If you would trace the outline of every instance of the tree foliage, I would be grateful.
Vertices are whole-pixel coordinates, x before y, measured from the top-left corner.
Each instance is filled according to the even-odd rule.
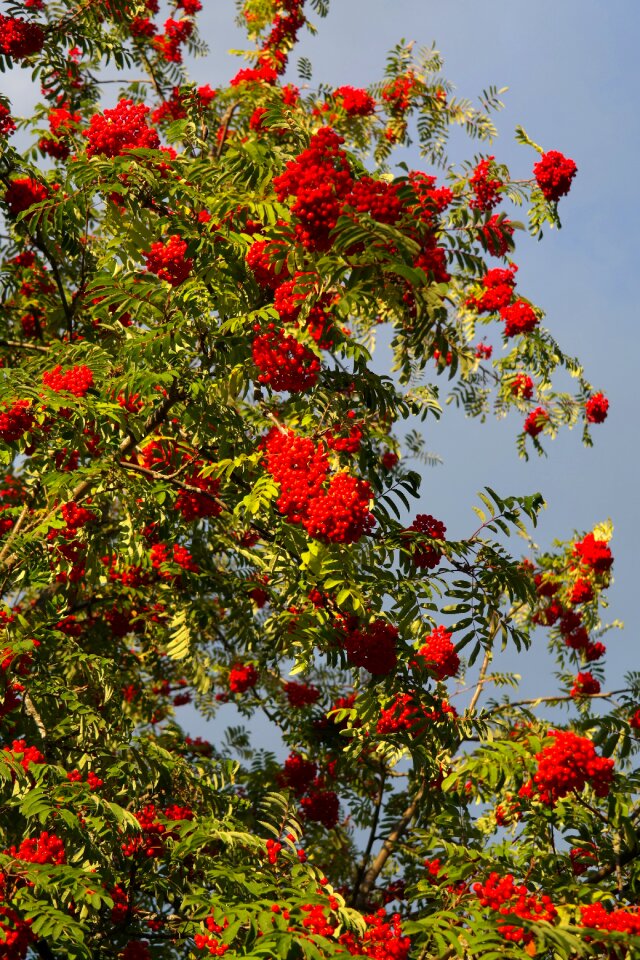
[[[246,0],[237,11],[253,46],[227,87],[190,83],[181,60],[207,50],[196,26],[200,0],[179,0],[163,26],[156,1],[9,3],[0,20],[0,69],[29,71],[43,98],[29,118],[13,117],[8,99],[0,99],[2,209],[0,383],[2,647],[0,878],[0,956],[5,958],[164,960],[211,956],[417,958],[640,956],[637,735],[640,674],[630,674],[623,690],[601,692],[605,594],[611,580],[611,526],[603,523],[540,552],[530,540],[543,499],[481,491],[477,528],[455,542],[442,519],[420,511],[420,463],[433,463],[419,426],[443,413],[443,396],[477,418],[520,411],[519,453],[526,456],[565,427],[581,426],[586,444],[609,404],[543,325],[544,312],[518,289],[514,254],[519,231],[559,227],[558,206],[577,170],[573,161],[517,132],[527,176],[517,179],[488,150],[502,91],[490,88],[475,102],[455,97],[438,52],[402,42],[390,52],[383,78],[366,90],[313,86],[310,61],[298,60],[299,88],[283,77],[299,32],[327,13],[326,0]],[[500,670],[499,653],[540,643],[544,628],[557,663],[557,688],[534,701],[519,698],[517,677]],[[178,722],[181,705],[222,722],[231,701],[242,719],[214,744],[187,734]],[[482,151],[459,169],[446,166],[447,135],[459,125]],[[252,734],[265,717],[285,750],[257,750]],[[394,164],[393,147],[413,143],[428,171]],[[565,371],[575,382],[574,394],[555,386]],[[372,362],[379,336],[390,363]],[[528,211],[525,224],[511,218],[509,203]],[[103,97],[105,70],[120,82]]]

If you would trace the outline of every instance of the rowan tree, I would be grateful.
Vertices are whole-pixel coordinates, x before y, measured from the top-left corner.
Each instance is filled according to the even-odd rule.
[[[30,71],[43,96],[32,117],[18,118],[7,98],[0,100],[2,210],[0,388],[2,647],[0,875],[0,958],[167,960],[215,956],[399,960],[444,957],[640,957],[638,783],[639,676],[631,673],[623,690],[604,691],[603,595],[612,580],[611,524],[564,535],[550,552],[537,550],[530,539],[543,498],[482,491],[477,528],[455,542],[420,492],[420,423],[440,417],[447,392],[473,418],[519,412],[518,451],[526,457],[565,427],[581,426],[586,444],[609,403],[554,338],[517,278],[517,237],[559,226],[558,210],[578,170],[573,160],[518,131],[523,163],[513,174],[492,152],[500,90],[488,89],[476,103],[455,97],[438,53],[399,44],[371,88],[313,86],[304,60],[295,84],[290,60],[298,35],[326,12],[325,0],[249,0],[238,7],[251,47],[227,87],[196,86],[187,77],[182,57],[206,52],[196,24],[201,0],[179,0],[161,14],[157,0],[27,0],[8,4],[0,19],[0,68]],[[557,662],[557,685],[532,702],[518,696],[516,678],[500,669],[499,653],[546,642]],[[211,744],[181,727],[179,707],[188,703],[222,723],[231,702],[248,722]],[[473,158],[459,168],[446,168],[447,133],[464,126]],[[262,717],[279,730],[279,748],[259,750],[251,740]],[[412,143],[420,170],[395,162],[394,147]],[[390,364],[372,362],[378,332],[389,342]],[[554,386],[565,370],[575,379],[573,395]]]

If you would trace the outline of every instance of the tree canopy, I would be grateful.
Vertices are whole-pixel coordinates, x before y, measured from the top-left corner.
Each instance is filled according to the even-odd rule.
[[[544,312],[517,283],[517,238],[560,227],[558,210],[578,171],[575,161],[517,131],[523,164],[514,174],[490,152],[501,91],[491,88],[474,101],[457,98],[437,50],[401,43],[389,53],[384,75],[366,89],[313,85],[309,61],[290,62],[297,38],[327,12],[325,0],[248,0],[237,7],[251,47],[226,87],[190,83],[182,58],[207,51],[197,26],[200,0],[178,0],[161,14],[157,0],[24,0],[0,14],[0,64],[10,92],[12,71],[29,70],[43,97],[30,117],[15,117],[9,98],[0,96],[0,319],[0,574],[2,585],[0,805],[0,957],[10,960],[182,960],[213,956],[403,960],[510,956],[640,958],[638,746],[640,675],[631,673],[620,691],[603,689],[606,623],[601,618],[612,573],[611,524],[595,517],[593,530],[563,531],[552,550],[540,551],[531,540],[543,499],[488,488],[479,493],[477,526],[459,541],[447,537],[448,518],[424,513],[421,475],[431,459],[419,430],[452,403],[477,420],[519,412],[518,453],[527,458],[566,428],[581,428],[585,444],[607,415],[608,400],[545,325]],[[501,669],[500,653],[547,642],[557,663],[556,683],[534,700],[520,697],[517,677]],[[180,706],[190,703],[208,720],[234,704],[245,722],[211,744],[180,725]],[[447,163],[447,139],[456,126],[468,133],[470,160],[457,169]],[[279,731],[280,747],[257,749],[251,735],[264,720]],[[393,149],[410,144],[421,169],[396,162]]]

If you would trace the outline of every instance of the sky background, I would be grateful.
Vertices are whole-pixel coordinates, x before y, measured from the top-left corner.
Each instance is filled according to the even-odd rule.
[[[515,446],[518,417],[482,425],[450,407],[439,424],[427,423],[427,447],[442,456],[445,464],[426,472],[421,500],[415,512],[428,512],[442,519],[454,539],[474,531],[476,492],[488,484],[504,495],[541,491],[548,504],[535,538],[543,546],[610,517],[614,523],[615,584],[609,592],[611,617],[625,620],[625,630],[608,635],[607,689],[617,686],[627,669],[639,669],[636,555],[640,541],[640,504],[637,438],[637,191],[633,184],[640,141],[637,56],[640,16],[637,0],[539,0],[535,5],[512,0],[332,0],[329,18],[317,21],[318,37],[305,36],[296,53],[313,61],[313,83],[364,86],[381,78],[387,52],[400,38],[429,46],[434,42],[445,58],[444,75],[456,85],[456,95],[474,97],[490,85],[508,86],[504,110],[495,117],[500,136],[491,148],[498,161],[507,162],[514,177],[528,177],[536,157],[530,149],[515,144],[512,131],[521,123],[534,141],[574,158],[579,169],[570,194],[560,202],[563,231],[546,231],[542,244],[518,234],[519,290],[547,312],[546,324],[566,352],[580,356],[589,380],[608,395],[611,405],[607,423],[594,427],[595,449],[582,448],[579,432],[563,432],[555,442],[546,441],[548,457],[519,461]],[[210,47],[210,56],[193,64],[192,77],[200,83],[223,84],[237,71],[239,62],[226,54],[229,48],[247,46],[235,25],[232,0],[205,0],[199,26]],[[527,656],[509,657],[508,668],[522,673],[526,695],[540,695],[557,690],[539,646]],[[12,72],[9,90],[16,112],[25,111],[32,96],[28,74]],[[450,156],[456,161],[470,158],[481,147],[456,136]],[[408,161],[417,169],[429,169],[415,152]],[[296,81],[294,55],[290,79]],[[199,723],[197,732],[211,736]],[[187,721],[189,709],[178,718]]]

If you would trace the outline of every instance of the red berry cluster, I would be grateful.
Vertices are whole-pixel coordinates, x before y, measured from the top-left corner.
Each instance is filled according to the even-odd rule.
[[[473,889],[482,907],[487,907],[505,917],[518,917],[526,920],[553,923],[558,915],[549,895],[538,896],[532,893],[523,885],[516,885],[511,873],[502,877],[493,871],[485,883],[474,883]],[[520,926],[509,924],[501,924],[497,927],[506,940],[526,945],[534,941],[534,935]]]
[[[377,733],[384,734],[406,732],[413,736],[422,736],[432,723],[443,721],[448,717],[455,718],[457,714],[454,708],[445,701],[429,710],[418,703],[411,694],[398,694],[390,706],[382,710],[376,727]]]
[[[283,202],[288,197],[295,197],[291,212],[296,216],[295,230],[296,237],[308,250],[326,251],[331,245],[330,234],[335,227],[343,204],[352,187],[353,179],[347,158],[341,148],[344,139],[325,126],[312,136],[309,147],[293,160],[288,162],[283,173],[273,179],[273,184],[279,201]]]
[[[524,423],[523,428],[524,432],[533,437],[535,437],[543,431],[545,425],[549,420],[549,416],[546,410],[541,407],[537,407],[528,415]]]
[[[277,12],[271,24],[271,29],[264,41],[259,53],[257,68],[242,68],[230,82],[231,87],[245,83],[262,81],[271,84],[275,83],[277,77],[285,71],[288,60],[288,52],[295,43],[299,31],[306,21],[302,10],[305,0],[287,0],[276,5],[284,7],[284,13]]]
[[[607,541],[595,537],[593,533],[588,533],[582,540],[574,543],[573,554],[580,564],[592,570],[596,575],[608,572],[613,564],[613,558]]]
[[[364,89],[355,88],[347,85],[337,88],[333,93],[333,98],[339,103],[341,107],[348,116],[355,117],[364,117],[372,115],[374,113],[376,105],[374,98]]]
[[[490,156],[477,164],[469,181],[475,196],[469,202],[470,208],[482,211],[491,211],[500,201],[500,190],[503,185],[501,179],[491,176],[495,156]]]
[[[495,213],[480,229],[478,238],[487,251],[492,255],[498,257],[504,257],[513,246],[513,238],[514,229],[509,220]]]
[[[574,161],[566,157],[558,151],[550,151],[542,155],[541,159],[534,165],[533,172],[538,185],[546,200],[550,202],[556,202],[569,192],[572,181],[577,171],[577,167]]]
[[[57,393],[63,392],[70,393],[78,397],[84,396],[93,385],[94,381],[91,369],[84,365],[64,369],[61,365],[57,365],[53,370],[43,372],[42,381],[45,386]]]
[[[363,176],[354,183],[346,201],[347,205],[360,213],[366,213],[379,222],[393,225],[397,223],[403,212],[403,206],[397,185],[383,180],[376,180],[367,176]]]
[[[151,563],[154,570],[156,570],[161,579],[170,580],[175,580],[176,578],[167,568],[167,564],[174,564],[180,567],[187,572],[199,573],[199,566],[193,559],[191,554],[188,549],[179,544],[173,544],[171,555],[168,545],[163,543],[156,543],[151,547],[150,554]]]
[[[135,104],[129,99],[121,99],[114,109],[108,109],[91,117],[89,128],[82,133],[88,139],[87,156],[101,155],[108,157],[120,156],[133,149],[156,149],[160,146],[157,132],[146,123],[150,110],[145,104]]]
[[[418,542],[412,549],[411,556],[413,564],[420,569],[433,569],[438,566],[442,558],[442,552],[433,546]],[[419,514],[407,531],[413,531],[434,539],[445,540],[446,528],[444,524],[430,515]]]
[[[182,63],[182,58],[181,46],[185,44],[193,32],[194,26],[193,22],[183,18],[179,20],[169,18],[165,21],[163,34],[154,39],[153,46],[162,58],[168,63]]]
[[[35,838],[24,839],[18,847],[12,846],[5,852],[19,860],[37,864],[51,864],[58,865],[66,863],[66,855],[62,840],[54,834],[50,834],[45,831]]]
[[[392,111],[403,115],[410,107],[413,93],[417,86],[417,81],[413,74],[410,72],[395,78],[389,83],[384,86],[381,92],[381,97],[389,106]]]
[[[598,930],[623,933],[634,936],[640,936],[640,911],[637,907],[630,910],[622,909],[617,909],[609,911],[600,901],[580,908],[581,912],[581,926]]]
[[[501,308],[500,313],[502,319],[505,323],[504,334],[506,338],[522,335],[531,332],[539,323],[539,319],[535,312],[529,303],[521,299],[518,299],[508,306]]]
[[[181,489],[175,501],[175,506],[185,520],[189,521],[199,518],[218,516],[223,508],[218,498],[220,483],[217,477],[201,475],[206,463],[193,451],[184,450],[175,443],[168,441],[153,440],[140,451],[140,463],[147,469],[166,471],[172,473],[179,471],[187,487],[198,489]],[[137,395],[130,398],[128,409],[131,409],[131,403]]]
[[[257,283],[263,287],[274,290],[289,278],[289,273],[285,261],[287,247],[284,242],[274,241],[255,241],[248,250],[246,256],[246,261],[253,273]],[[274,260],[280,261],[276,266]]]
[[[591,867],[597,865],[597,855],[595,847],[591,844],[591,849],[587,849],[582,847],[572,847],[569,853],[571,868],[574,876],[579,876],[586,872]]]
[[[284,764],[282,772],[279,774],[278,781],[281,786],[289,789],[299,797],[308,791],[317,776],[317,765],[314,761],[305,759],[299,753],[293,752],[287,758]]]
[[[307,518],[304,525],[310,536],[320,540],[336,543],[350,544],[357,542],[364,536],[371,532],[375,524],[375,520],[369,508],[372,492],[369,483],[344,472],[332,476],[323,494],[311,500],[307,508]]]
[[[574,698],[578,698],[587,696],[591,696],[600,692],[600,682],[588,671],[583,672],[579,672],[575,678],[574,683],[569,694]]]
[[[529,400],[533,397],[534,384],[533,380],[527,375],[519,372],[513,379],[510,386],[510,390],[513,396],[517,397],[524,400]]]
[[[7,106],[0,102],[0,137],[9,137],[16,131],[16,125]]]
[[[324,445],[315,443],[311,438],[297,436],[292,430],[280,430],[273,428],[265,439],[265,462],[266,468],[280,486],[281,493],[277,503],[278,509],[293,523],[303,523],[306,518],[309,501],[321,495],[329,470],[329,464]]]
[[[339,808],[338,798],[334,791],[326,789],[322,778],[317,775],[318,770],[317,765],[314,761],[305,759],[296,752],[289,755],[277,780],[281,786],[290,789],[300,799],[301,809],[306,819],[320,823],[328,829],[332,829],[338,822]]]
[[[396,645],[399,629],[380,617],[369,624],[360,624],[355,617],[347,619],[341,626],[341,633],[345,651],[351,664],[365,669],[374,676],[379,676],[387,674],[394,670],[397,662]]]
[[[24,960],[31,945],[36,939],[31,931],[32,919],[25,920],[9,905],[14,894],[12,889],[14,884],[6,874],[0,872],[0,943],[5,960]]]
[[[64,160],[70,155],[69,135],[79,124],[82,116],[76,112],[72,113],[66,105],[50,109],[48,116],[49,127],[54,137],[41,137],[38,144],[43,152],[55,158]]]
[[[45,33],[40,25],[31,21],[26,21],[18,17],[6,17],[0,13],[0,54],[19,60],[29,57],[37,53],[42,49],[45,39]]]
[[[321,363],[313,352],[294,337],[276,329],[274,324],[270,324],[267,332],[257,333],[252,342],[252,355],[254,363],[260,372],[257,378],[259,382],[268,385],[275,390],[295,393],[304,392],[313,388],[317,383]]]
[[[33,205],[45,201],[50,193],[45,185],[32,178],[26,178],[17,178],[11,181],[4,195],[4,201],[8,208],[10,216],[15,217],[28,209]]]
[[[607,418],[609,405],[609,400],[605,397],[603,393],[599,392],[591,396],[586,402],[585,407],[586,420],[591,423],[602,423]]]
[[[33,422],[33,414],[31,410],[31,402],[27,400],[17,400],[10,404],[4,402],[0,407],[0,439],[6,443],[15,442],[31,429]]]
[[[320,690],[316,686],[290,681],[284,684],[284,691],[290,706],[294,708],[303,708],[311,705],[317,702],[321,694]]]
[[[264,441],[267,469],[282,488],[277,508],[292,522],[301,523],[312,537],[326,541],[347,544],[356,542],[371,531],[375,521],[369,509],[371,489],[368,483],[345,473],[338,473],[329,478],[329,465],[324,446],[313,442],[310,438],[297,437],[292,431],[272,429]]]
[[[202,950],[206,949],[211,956],[222,956],[230,949],[229,945],[220,942],[219,936],[228,925],[228,920],[225,920],[223,925],[218,924],[215,920],[213,916],[209,916],[205,922],[207,929],[212,936],[201,934],[195,935],[194,942],[197,948]]]
[[[46,763],[45,758],[38,748],[28,745],[24,739],[18,739],[13,741],[10,747],[6,746],[2,749],[11,754],[14,760],[20,764],[26,772],[32,764],[42,764]]]
[[[11,509],[22,505],[25,501],[26,494],[20,479],[8,473],[1,482],[0,489],[0,537],[12,528],[15,522],[15,517],[9,516],[3,516],[4,512]],[[4,414],[0,413],[0,438],[5,439],[2,430],[2,418]]]
[[[552,806],[573,791],[581,791],[589,783],[598,797],[607,797],[612,781],[614,763],[613,759],[597,755],[592,740],[569,731],[552,731],[553,742],[536,755],[538,766],[532,781],[520,792],[525,796],[537,795],[539,800],[548,806]]]
[[[460,659],[451,640],[451,634],[442,626],[438,626],[427,636],[425,644],[418,651],[421,665],[434,674],[440,682],[456,675],[460,666]]]
[[[193,265],[193,259],[185,257],[188,244],[178,235],[173,235],[165,242],[157,241],[152,244],[150,250],[143,254],[148,271],[156,275],[167,282],[173,287],[177,287],[187,279],[191,272]]]
[[[496,268],[488,270],[482,280],[482,284],[485,290],[479,297],[472,297],[467,300],[467,306],[472,307],[480,313],[494,313],[509,305],[512,301],[515,284],[515,274],[518,269],[516,265],[512,265],[508,268]]]
[[[303,797],[300,802],[302,813],[307,820],[319,823],[327,829],[332,829],[337,825],[339,817],[339,800],[337,794],[332,790],[315,787],[307,796]]]
[[[255,687],[258,681],[258,672],[253,664],[242,664],[238,663],[232,666],[229,675],[229,688],[232,693],[243,693]]]

